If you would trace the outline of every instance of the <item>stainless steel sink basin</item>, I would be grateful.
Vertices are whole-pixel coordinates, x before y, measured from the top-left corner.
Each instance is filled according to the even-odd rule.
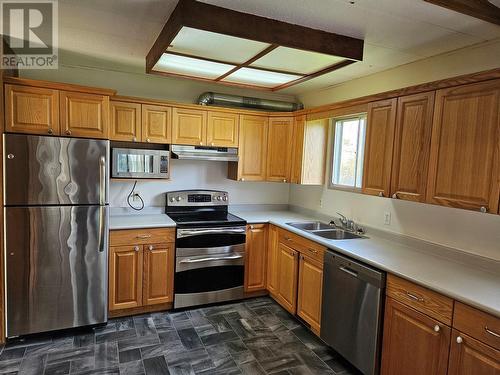
[[[310,222],[296,222],[286,223],[286,224],[298,229],[308,231],[314,231],[321,230],[332,229],[332,226],[328,224],[322,222],[316,221],[312,221]]]
[[[322,237],[326,239],[337,240],[356,239],[363,238],[363,237],[350,232],[339,229],[333,229],[329,230],[321,230],[311,231],[312,234]]]

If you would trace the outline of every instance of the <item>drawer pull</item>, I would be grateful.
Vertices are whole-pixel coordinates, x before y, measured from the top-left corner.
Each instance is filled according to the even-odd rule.
[[[459,345],[460,344],[464,341],[463,340],[461,336],[457,336],[456,341]]]
[[[314,249],[308,248],[308,251],[312,253],[317,254],[318,252],[319,251]]]
[[[423,298],[411,293],[407,291],[407,293],[406,291],[407,296],[416,301],[420,302],[424,302],[424,299]]]
[[[289,237],[284,237],[286,241],[291,241],[293,240]]]
[[[139,250],[139,246],[135,246],[134,249],[134,251],[138,252]]]
[[[485,329],[485,331],[489,334],[494,336],[495,337],[500,338],[500,334],[495,332],[491,330],[486,326]]]
[[[145,234],[147,235],[137,235],[136,238],[141,239],[146,239],[151,238],[151,235],[149,234]]]
[[[155,248],[151,245],[149,245],[148,249],[151,251]]]
[[[440,326],[439,325],[435,325],[433,329],[434,329],[435,332],[439,332],[440,330]]]

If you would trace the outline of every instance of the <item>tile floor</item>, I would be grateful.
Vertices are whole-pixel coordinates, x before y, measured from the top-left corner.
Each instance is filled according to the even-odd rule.
[[[356,374],[355,370],[334,352],[328,348],[294,318],[268,297],[262,297],[237,303],[214,306],[169,313],[163,312],[110,320],[105,327],[49,336],[45,335],[19,340],[9,341],[0,353],[0,374],[10,374],[56,375],[63,374],[145,374],[149,375],[166,374]]]

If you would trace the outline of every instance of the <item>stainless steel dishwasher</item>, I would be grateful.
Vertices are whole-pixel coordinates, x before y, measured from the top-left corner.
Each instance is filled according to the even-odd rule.
[[[329,251],[325,254],[324,265],[321,327],[320,335],[324,341],[365,375],[379,374],[382,317],[383,313],[385,281],[385,273],[336,253]]]

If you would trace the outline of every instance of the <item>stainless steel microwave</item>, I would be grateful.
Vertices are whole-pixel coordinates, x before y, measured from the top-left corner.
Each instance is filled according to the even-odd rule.
[[[151,179],[169,179],[169,155],[170,151],[164,150],[138,149],[118,148],[112,148],[112,178],[123,178],[140,179],[144,178]]]

